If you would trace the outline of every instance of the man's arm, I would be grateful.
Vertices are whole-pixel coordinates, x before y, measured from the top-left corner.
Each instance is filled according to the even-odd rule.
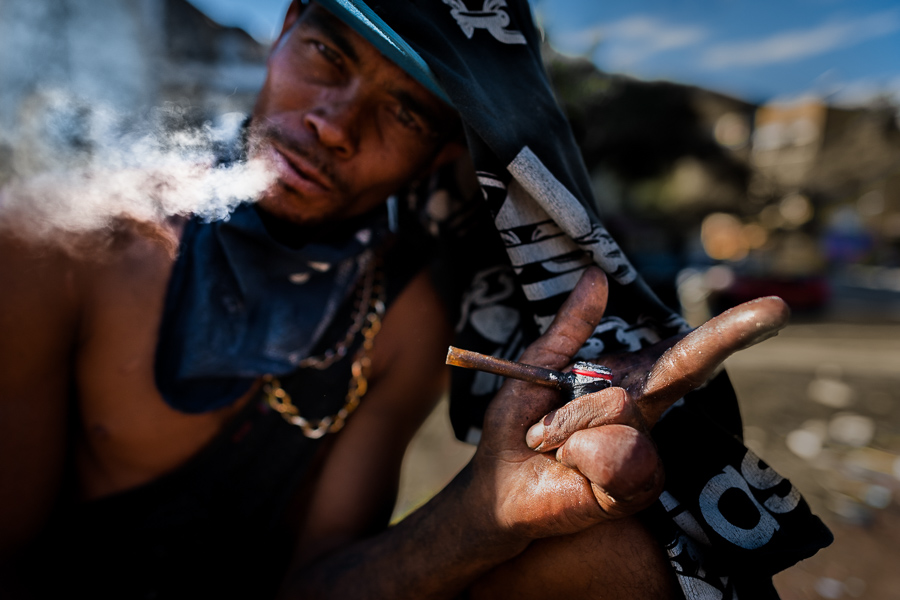
[[[38,248],[0,237],[0,279],[3,283],[0,295],[0,438],[0,564],[5,564],[20,547],[37,532],[51,509],[60,483],[65,453],[67,401],[71,372],[71,355],[75,345],[77,332],[77,295],[75,273],[68,258],[56,250]]]
[[[420,598],[442,593],[452,596],[480,573],[523,548],[519,543],[499,553],[492,547],[483,561],[478,561],[479,534],[487,525],[475,522],[485,514],[481,506],[467,512],[460,478],[427,506],[384,533],[396,495],[400,464],[408,442],[447,385],[447,368],[443,363],[451,333],[443,307],[426,272],[416,277],[392,305],[375,342],[371,388],[359,407],[336,438],[316,480],[310,483],[315,489],[305,514],[291,576],[285,583],[281,597],[337,597]]]
[[[575,535],[575,549],[592,545],[624,542],[613,527],[634,527],[629,517],[650,504],[659,494],[663,478],[659,460],[648,432],[663,403],[676,401],[677,395],[701,383],[700,376],[713,370],[730,352],[784,324],[779,303],[764,304],[747,319],[727,317],[682,341],[657,362],[662,350],[655,347],[652,361],[646,364],[644,353],[634,356],[633,380],[643,382],[636,401],[626,389],[614,388],[580,398],[577,419],[545,419],[559,402],[555,391],[512,381],[506,383],[489,407],[481,443],[472,461],[445,489],[420,510],[383,533],[298,566],[283,589],[282,597],[452,598],[490,569],[520,554],[534,541]],[[545,335],[527,349],[521,362],[556,369],[564,368],[594,329],[605,309],[606,280],[600,271],[588,270]],[[633,588],[618,597],[651,597],[667,586],[665,561],[651,560],[643,564],[653,570],[631,581],[655,585],[657,592]],[[527,430],[537,422],[547,423],[547,436],[555,451],[537,453],[526,444]],[[652,541],[635,530],[627,550],[638,558],[652,550]],[[585,545],[580,533],[608,526],[605,532]],[[354,501],[366,503],[367,495],[362,492]]]
[[[315,478],[306,485],[313,490],[304,513],[294,563],[304,564],[347,544],[382,531],[387,525],[396,499],[401,463],[408,443],[447,387],[447,369],[443,364],[443,358],[451,333],[442,304],[431,283],[427,272],[422,272],[410,282],[388,310],[374,344],[368,392],[335,439],[322,464],[317,468]]]
[[[432,289],[413,286],[397,301],[385,323],[385,346],[400,345],[388,354],[391,367],[338,438],[317,487],[330,493],[317,492],[301,543],[342,548],[313,561],[320,548],[302,549],[296,571],[285,587],[283,597],[343,597],[414,598],[454,596],[487,570],[523,551],[532,539],[574,532],[606,518],[590,484],[583,476],[546,455],[536,454],[524,445],[525,428],[558,399],[552,391],[531,389],[516,382],[507,385],[493,405],[483,441],[474,461],[446,488],[428,504],[382,534],[362,540],[366,519],[359,516],[383,504],[385,482],[377,478],[395,479],[395,473],[382,464],[388,458],[398,461],[412,431],[408,417],[424,418],[431,403],[421,401],[421,391],[435,389],[426,384],[446,351],[447,336],[426,334],[428,320],[417,322],[408,309],[438,302]],[[606,280],[597,272],[574,298],[543,343],[533,345],[524,358],[558,368],[564,367],[602,316],[605,305]],[[629,427],[609,428],[606,441],[624,449],[615,457],[606,457],[624,464],[610,467],[610,474],[622,468],[639,469],[650,455],[650,471],[657,468],[651,442]],[[653,499],[652,489],[631,490],[625,478],[600,483],[645,505]],[[396,327],[397,338],[390,338],[391,316]],[[392,500],[396,485],[391,485],[389,496]],[[341,528],[341,521],[357,525]]]

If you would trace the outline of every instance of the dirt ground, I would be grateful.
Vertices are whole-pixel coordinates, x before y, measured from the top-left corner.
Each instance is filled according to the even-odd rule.
[[[741,402],[747,445],[801,490],[814,510],[835,533],[835,544],[776,577],[775,582],[783,600],[857,598],[872,600],[900,600],[900,325],[874,324],[821,324],[793,325],[776,337],[729,360],[728,368]],[[442,402],[417,436],[406,456],[396,516],[424,503],[437,490],[447,483],[470,457],[474,448],[453,439],[448,420],[446,403]]]

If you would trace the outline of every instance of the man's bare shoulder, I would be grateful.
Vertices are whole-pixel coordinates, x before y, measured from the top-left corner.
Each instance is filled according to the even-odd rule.
[[[13,365],[27,359],[30,355],[69,354],[81,333],[84,314],[104,291],[112,286],[146,278],[148,273],[166,272],[174,259],[174,245],[163,236],[173,236],[169,231],[128,226],[74,239],[31,239],[6,231],[0,231],[0,279],[3,283],[3,292],[0,296],[0,328],[4,341],[0,346],[5,365]],[[5,378],[20,369],[3,368]]]
[[[63,232],[56,234],[28,235],[19,233],[7,223],[0,227],[0,254],[4,276],[21,275],[23,283],[58,282],[60,275],[75,277],[78,273],[100,269],[113,265],[160,260],[174,260],[183,224],[181,220],[155,224],[127,221],[123,220],[99,231],[75,234]]]
[[[385,380],[385,387],[402,386],[407,390],[406,396],[416,396],[413,390],[420,389],[425,392],[444,386],[444,356],[451,337],[451,330],[446,310],[435,288],[428,270],[423,270],[410,282],[389,309],[381,332],[376,340],[373,362],[373,380]],[[431,380],[438,380],[436,386]]]

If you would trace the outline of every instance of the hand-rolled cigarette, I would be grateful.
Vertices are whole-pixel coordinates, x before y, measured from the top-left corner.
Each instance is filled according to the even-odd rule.
[[[510,361],[479,353],[449,346],[445,364],[466,368],[478,370],[525,381],[548,387],[563,389],[563,382],[566,377],[565,373],[558,371]]]
[[[479,353],[450,346],[447,353],[446,364],[455,366],[483,371],[540,385],[559,389],[566,393],[570,399],[609,387],[612,382],[612,372],[608,368],[588,362],[576,362],[571,372],[564,372],[510,361]]]

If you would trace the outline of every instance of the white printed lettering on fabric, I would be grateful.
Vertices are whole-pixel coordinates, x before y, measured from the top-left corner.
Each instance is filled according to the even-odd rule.
[[[465,325],[471,321],[470,314],[480,308],[499,304],[510,299],[515,291],[515,282],[508,266],[500,265],[479,272],[475,275],[468,291],[464,294],[461,305],[461,315],[456,327],[457,332],[462,331]],[[508,339],[508,334],[504,339]]]
[[[541,300],[553,297],[559,294],[561,290],[570,290],[574,288],[584,271],[583,267],[582,269],[561,275],[542,281],[522,285],[522,289],[528,299],[532,301]]]
[[[583,354],[587,360],[591,360],[603,352],[605,348],[602,338],[614,331],[616,341],[625,351],[633,352],[660,341],[660,337],[655,328],[655,322],[647,319],[639,319],[635,325],[631,325],[616,315],[602,318],[591,337],[586,342],[583,348],[597,353],[592,357],[588,354]],[[582,355],[581,351],[578,356]]]
[[[519,267],[530,264],[538,263],[546,260],[548,256],[561,256],[572,251],[572,246],[571,241],[565,235],[559,235],[555,237],[546,238],[530,244],[521,244],[517,246],[507,246],[507,252],[513,267]]]
[[[704,487],[699,500],[700,508],[704,518],[711,527],[721,536],[735,545],[745,549],[756,549],[768,543],[774,534],[780,527],[777,521],[755,498],[751,492],[747,483],[732,466],[728,465],[724,468],[723,472],[710,479]],[[757,510],[759,519],[756,525],[749,529],[738,526],[730,522],[720,511],[719,503],[725,492],[734,489],[743,492]]]
[[[585,209],[577,199],[549,170],[527,145],[507,167],[517,182],[522,188],[579,247],[590,254],[594,262],[621,284],[626,285],[637,279],[637,273],[617,244],[602,226],[593,222]],[[513,188],[512,184],[509,190],[512,194]]]
[[[527,44],[526,40],[523,34],[518,31],[504,29],[510,22],[510,17],[504,9],[507,5],[505,0],[485,0],[481,10],[469,10],[465,4],[464,0],[443,0],[445,4],[451,7],[451,14],[457,22],[467,38],[471,39],[476,29],[484,29],[500,42],[507,44]]]
[[[499,209],[495,218],[495,225],[499,231],[506,230],[527,225],[537,225],[545,223],[552,223],[557,233],[563,232],[542,208],[517,181],[512,180],[507,190],[507,199]],[[525,243],[530,240],[521,240]]]
[[[748,451],[745,455],[741,465],[741,473],[751,486],[759,490],[765,490],[777,486],[784,478],[768,466],[760,468],[760,459],[753,453]],[[775,514],[782,514],[792,511],[799,504],[801,497],[799,491],[792,485],[786,496],[782,497],[774,494],[763,503],[766,508]]]
[[[726,577],[718,577],[707,572],[703,565],[702,552],[695,544],[695,540],[678,532],[673,539],[666,544],[666,550],[678,582],[687,600],[737,600],[737,596]]]
[[[660,502],[666,511],[668,516],[689,536],[696,541],[706,546],[711,546],[711,543],[700,525],[692,515],[667,491],[663,491],[659,498]]]

